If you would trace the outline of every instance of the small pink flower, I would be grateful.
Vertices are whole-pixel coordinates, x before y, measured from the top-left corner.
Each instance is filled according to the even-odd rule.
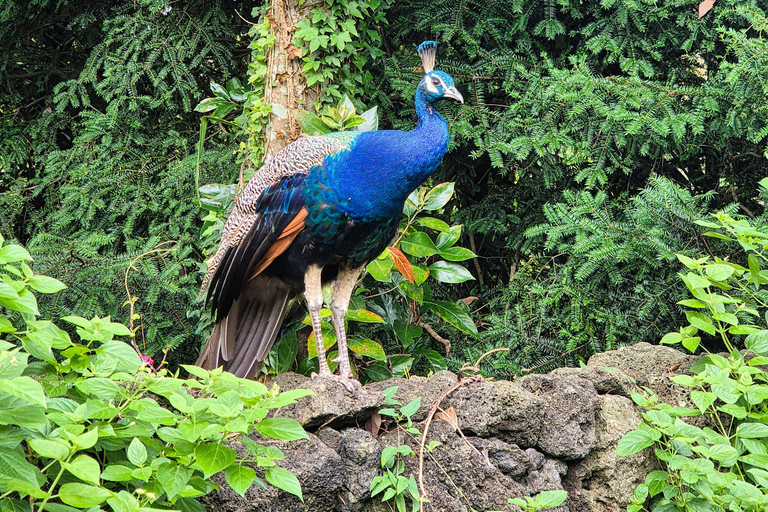
[[[139,354],[140,359],[146,364],[150,366],[151,367],[153,367],[154,363],[153,359],[150,357],[145,355]]]

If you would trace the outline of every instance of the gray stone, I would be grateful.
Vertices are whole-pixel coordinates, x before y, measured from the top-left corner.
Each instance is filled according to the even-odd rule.
[[[569,493],[569,504],[573,512],[580,511],[609,512],[625,510],[633,495],[635,487],[644,481],[646,475],[658,467],[651,448],[627,457],[616,456],[616,446],[625,433],[635,429],[642,419],[640,413],[631,400],[620,396],[606,395],[601,398],[601,405],[597,417],[597,439],[593,450],[586,458],[570,466],[564,486]]]
[[[581,368],[559,368],[552,371],[549,375],[567,377],[575,376],[588,380],[593,384],[598,394],[613,394],[627,397],[631,397],[631,391],[637,387],[635,380],[631,377],[617,368],[607,368],[596,366],[589,366]]]
[[[541,414],[543,418],[538,441],[538,448],[549,456],[566,460],[584,458],[590,451],[596,442],[595,425],[595,416],[599,399],[592,382],[578,377],[569,377],[542,375],[530,375],[519,380],[519,385],[535,395],[543,399]]]
[[[515,383],[506,381],[479,381],[460,388],[447,398],[446,403],[454,407],[460,427],[467,434],[485,438],[495,437],[524,448],[536,446],[543,421],[542,412],[543,400]]]
[[[397,377],[384,381],[369,383],[363,388],[373,393],[382,392],[390,387],[397,386],[397,392],[392,397],[404,406],[416,398],[420,398],[420,409],[410,417],[414,421],[423,421],[437,398],[457,382],[456,375],[448,371],[439,371],[428,378],[420,377],[412,377],[408,379]]]
[[[281,390],[308,389],[314,392],[313,396],[304,397],[298,400],[296,404],[286,406],[280,409],[280,416],[295,419],[307,430],[313,430],[323,427],[331,427],[337,429],[345,427],[361,425],[374,413],[385,405],[383,394],[377,390],[366,386],[353,395],[342,385],[333,381],[321,379],[311,379],[302,375],[290,372],[277,376],[274,380]]]

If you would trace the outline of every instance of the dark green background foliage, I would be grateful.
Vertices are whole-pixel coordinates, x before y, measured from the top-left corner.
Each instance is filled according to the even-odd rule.
[[[169,13],[163,11],[167,1],[88,2],[8,1],[0,12],[0,52],[4,57],[0,71],[0,109],[2,116],[0,183],[0,230],[28,246],[36,260],[36,271],[58,277],[70,287],[54,301],[45,304],[47,317],[109,315],[127,322],[125,271],[136,257],[158,248],[176,248],[170,253],[150,253],[136,260],[126,280],[131,294],[139,298],[135,308],[142,318],[138,341],[149,353],[190,340],[195,350],[203,337],[196,333],[198,307],[195,303],[203,255],[194,177],[194,147],[199,131],[199,115],[192,111],[194,105],[209,94],[208,82],[245,74],[248,52],[239,35],[248,29],[229,2],[199,1],[175,3]],[[231,182],[238,174],[229,142],[222,138],[207,145],[205,180]]]
[[[387,22],[366,26],[382,36],[366,38],[378,47],[359,74],[369,82],[357,89],[356,102],[379,107],[380,127],[411,128],[415,119],[411,98],[421,73],[414,47],[426,38],[441,40],[437,64],[454,76],[466,102],[440,106],[452,127],[451,150],[434,182],[455,181],[457,194],[444,213],[444,221],[466,225],[459,243],[481,256],[467,267],[479,279],[431,290],[436,300],[480,297],[468,306],[481,332],[475,339],[427,317],[439,334],[453,339],[452,368],[498,346],[511,347],[508,355],[488,359],[484,371],[500,376],[576,363],[591,353],[638,341],[655,341],[680,323],[674,253],[707,254],[716,249],[693,221],[716,209],[759,217],[764,213],[756,182],[767,175],[766,140],[768,133],[768,23],[762,1],[719,0],[707,15],[698,20],[698,0],[641,1],[471,0],[460,2],[400,0],[386,10]],[[194,189],[194,148],[201,118],[190,110],[209,93],[208,82],[247,77],[249,30],[234,9],[247,18],[253,6],[237,2],[179,2],[167,13],[165,1],[61,2],[15,0],[0,10],[0,75],[0,232],[27,245],[36,257],[36,269],[69,283],[70,289],[46,305],[51,316],[109,314],[126,321],[124,273],[134,259],[173,240],[174,253],[150,253],[138,259],[127,276],[149,352],[186,342],[175,357],[189,363],[205,334],[196,295],[205,253],[216,241],[200,238],[201,216]],[[215,136],[206,141],[201,183],[234,183],[238,168],[230,137]],[[381,311],[396,311],[397,296],[378,298]],[[423,346],[444,350],[424,332],[416,331]]]
[[[443,177],[457,181],[454,220],[464,223],[477,244],[484,285],[447,293],[482,297],[478,318],[486,329],[479,339],[460,344],[454,362],[474,359],[490,347],[511,346],[510,355],[485,369],[500,376],[524,367],[545,370],[554,365],[573,364],[590,353],[640,341],[654,341],[677,324],[681,313],[671,292],[679,266],[672,256],[674,252],[709,253],[699,228],[691,223],[706,211],[739,203],[738,213],[762,214],[756,184],[768,171],[765,153],[768,130],[768,50],[766,14],[762,2],[724,1],[698,20],[698,1],[472,1],[448,3],[435,0],[399,1],[390,13],[391,53],[386,61],[388,88],[410,91],[415,78],[412,46],[427,36],[441,39],[440,65],[455,76],[468,101],[446,113],[452,125],[453,149],[444,160]],[[405,112],[381,100],[384,111],[394,119],[406,119]]]

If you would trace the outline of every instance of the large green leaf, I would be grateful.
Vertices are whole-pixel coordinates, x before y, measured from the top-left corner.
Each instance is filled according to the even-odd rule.
[[[475,279],[469,271],[462,266],[455,263],[444,261],[438,261],[429,266],[430,275],[438,281],[446,283],[460,283]]]
[[[232,465],[226,469],[225,476],[227,483],[234,491],[243,496],[253,482],[256,476],[255,472],[252,468],[240,465]]]
[[[468,334],[477,335],[477,329],[474,323],[470,317],[461,307],[454,303],[446,301],[424,301],[423,307],[432,311],[458,329]]]
[[[358,355],[370,357],[377,360],[386,361],[386,355],[381,345],[373,340],[356,336],[348,339],[348,347],[350,351]]]
[[[102,503],[115,494],[104,488],[78,483],[68,483],[61,486],[59,490],[59,497],[65,504],[80,508],[87,508],[98,505]]]
[[[428,191],[425,197],[423,206],[424,210],[431,211],[437,210],[443,207],[451,198],[454,192],[454,183],[450,182],[451,183],[443,183],[439,184]]]
[[[156,473],[156,477],[169,499],[173,499],[187,484],[193,473],[192,470],[174,462],[166,462],[158,466]]]
[[[633,454],[651,446],[661,438],[661,433],[657,430],[653,429],[642,423],[638,429],[631,431],[624,435],[617,445],[616,452],[618,456],[625,456]]]
[[[207,478],[223,470],[232,464],[236,458],[236,452],[229,447],[216,443],[209,443],[196,446],[194,453],[196,461],[196,465],[202,470]]]
[[[4,380],[0,381],[0,391],[17,397],[31,403],[46,407],[46,397],[42,385],[37,381],[29,377],[21,376],[8,380]]]
[[[29,446],[37,453],[41,456],[60,461],[64,460],[69,456],[70,448],[62,439],[30,439],[28,442]]]
[[[265,470],[265,479],[272,485],[298,497],[303,502],[301,486],[297,478],[289,471],[283,468],[277,467],[270,467]]]
[[[300,423],[294,419],[286,418],[266,418],[255,425],[255,429],[262,435],[269,438],[288,441],[309,438]]]
[[[401,240],[400,244],[400,248],[406,253],[419,258],[431,256],[438,253],[438,250],[431,238],[425,233],[418,231],[413,233],[409,236]]]
[[[83,454],[84,455],[80,455],[70,462],[64,464],[65,469],[81,480],[94,484],[98,484],[99,482],[101,472],[99,463],[91,457]]]

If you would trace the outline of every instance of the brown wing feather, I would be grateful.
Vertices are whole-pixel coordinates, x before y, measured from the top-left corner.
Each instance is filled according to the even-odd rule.
[[[248,279],[249,281],[253,279],[261,273],[266,268],[279,256],[286,251],[296,237],[305,226],[305,220],[308,213],[306,208],[302,208],[288,225],[281,233],[271,247],[269,248]]]

